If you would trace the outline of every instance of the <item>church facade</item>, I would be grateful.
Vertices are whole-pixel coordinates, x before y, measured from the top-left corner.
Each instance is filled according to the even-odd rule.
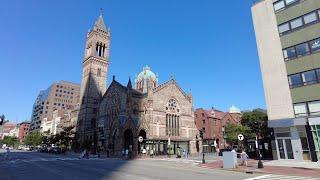
[[[136,78],[133,85],[130,79],[126,85],[121,85],[114,76],[110,85],[106,90],[107,71],[109,67],[109,59],[110,31],[106,29],[101,15],[95,25],[92,31],[88,33],[87,39],[85,59],[83,63],[83,72],[80,98],[81,102],[77,127],[77,138],[80,143],[86,140],[92,141],[95,147],[103,151],[108,152],[113,156],[120,156],[122,151],[127,149],[133,155],[152,152],[157,155],[172,154],[178,154],[185,150],[192,154],[199,152],[199,141],[197,137],[198,131],[194,122],[194,112],[192,95],[184,92],[175,80],[171,78],[164,83],[158,85],[158,78],[147,65]]]

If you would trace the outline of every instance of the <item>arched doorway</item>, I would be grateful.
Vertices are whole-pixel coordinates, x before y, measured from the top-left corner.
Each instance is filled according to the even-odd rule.
[[[138,138],[139,137],[141,137],[139,136],[143,137],[143,142],[140,143],[139,141],[138,145],[138,153],[140,154],[144,148],[145,150],[146,148],[146,144],[147,134],[145,130],[140,130]]]
[[[124,149],[128,149],[130,153],[131,152],[133,151],[133,133],[131,129],[127,129],[124,133]]]

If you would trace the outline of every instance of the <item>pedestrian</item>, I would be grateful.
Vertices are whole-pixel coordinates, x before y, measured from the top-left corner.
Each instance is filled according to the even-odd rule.
[[[128,159],[129,150],[127,148],[125,151],[125,159]]]
[[[125,151],[126,150],[122,149],[122,159],[125,159]]]
[[[154,154],[154,150],[152,149],[151,148],[150,153],[151,158],[153,158]]]
[[[241,164],[247,166],[247,162],[248,156],[247,154],[243,149],[241,155],[240,153],[241,159]]]
[[[5,159],[8,160],[9,159],[10,151],[9,147],[6,147],[6,152]]]
[[[187,158],[186,151],[187,150],[183,149],[183,155],[186,159]]]

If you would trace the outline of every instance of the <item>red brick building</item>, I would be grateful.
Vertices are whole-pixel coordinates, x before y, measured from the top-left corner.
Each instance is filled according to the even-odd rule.
[[[18,125],[19,129],[18,136],[19,141],[22,142],[25,138],[29,131],[30,126],[30,122],[23,122]]]
[[[241,122],[241,114],[240,110],[233,106],[229,109],[229,112],[224,112],[214,109],[206,110],[202,108],[197,109],[195,112],[195,123],[198,130],[204,129],[205,130],[203,143],[203,148],[204,152],[215,152],[217,148],[218,149],[222,149],[226,147],[227,145],[226,143],[225,145],[224,134],[224,127],[228,124],[240,124]]]

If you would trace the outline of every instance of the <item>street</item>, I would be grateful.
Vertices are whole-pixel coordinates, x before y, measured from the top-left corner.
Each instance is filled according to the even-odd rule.
[[[0,179],[3,180],[33,179],[34,180],[43,179],[47,180],[56,179],[62,180],[63,179],[89,180],[102,179],[133,180],[137,179],[152,180],[164,179],[165,180],[190,179],[199,179],[203,180],[210,179],[216,179],[235,180],[253,178],[254,175],[217,170],[212,170],[198,167],[196,163],[189,162],[158,160],[138,160],[126,161],[114,159],[99,159],[95,158],[91,159],[78,159],[78,157],[74,155],[67,155],[67,156],[33,152],[11,152],[10,159],[5,161],[3,151],[0,157],[1,161],[0,168]]]

